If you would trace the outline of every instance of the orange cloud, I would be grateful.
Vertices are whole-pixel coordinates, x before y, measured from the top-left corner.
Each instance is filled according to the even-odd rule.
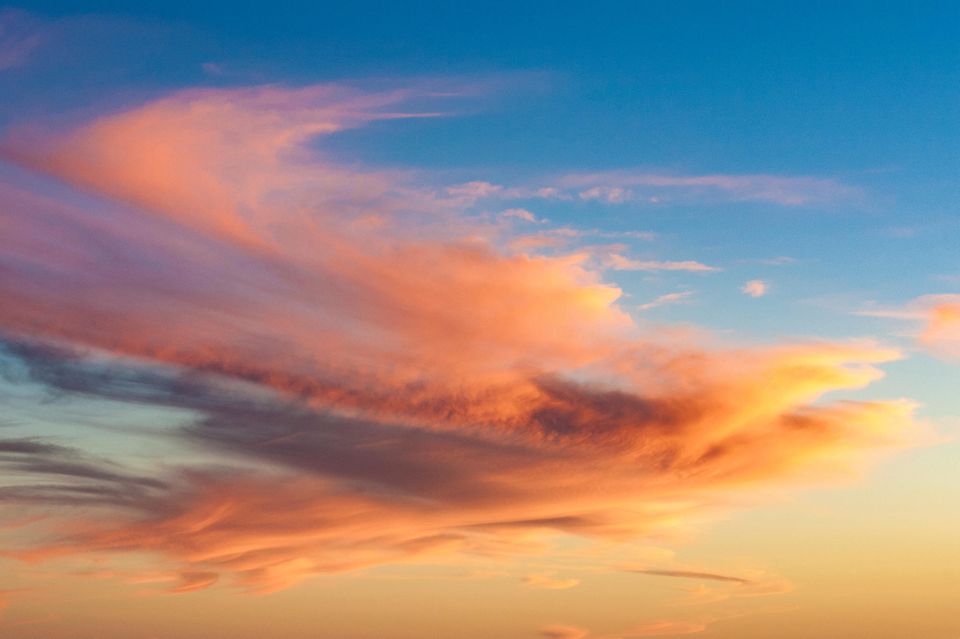
[[[551,574],[533,574],[525,576],[523,580],[525,584],[532,588],[536,588],[558,590],[573,588],[579,585],[580,581],[575,578],[565,578],[557,577]]]
[[[664,636],[672,636],[694,634],[703,632],[708,628],[706,623],[682,621],[659,621],[638,626],[619,636],[624,637],[641,637]]]
[[[551,625],[543,627],[540,631],[540,635],[547,639],[583,639],[589,635],[588,631],[578,627],[562,625]]]
[[[461,214],[481,182],[462,192],[430,187],[405,174],[341,165],[305,145],[311,138],[401,113],[382,109],[401,105],[405,92],[366,94],[334,86],[189,91],[86,124],[61,136],[20,134],[7,143],[8,156],[47,173],[45,195],[4,185],[2,264],[0,326],[9,336],[4,356],[18,360],[33,382],[73,395],[179,409],[193,417],[168,436],[185,450],[200,450],[217,463],[154,461],[148,471],[46,441],[12,439],[0,445],[0,465],[27,478],[0,491],[0,499],[25,511],[49,507],[62,514],[41,523],[46,534],[9,551],[24,559],[150,553],[185,591],[207,587],[223,576],[238,586],[260,592],[282,588],[309,576],[440,554],[502,555],[540,549],[544,532],[622,539],[670,529],[743,488],[852,464],[868,451],[901,443],[910,435],[912,406],[905,402],[818,401],[827,393],[860,388],[882,376],[877,366],[898,354],[871,344],[806,343],[755,349],[710,349],[637,327],[618,305],[620,291],[580,253],[549,255],[505,249],[499,230]],[[658,267],[703,270],[710,267],[680,261]]]
[[[585,629],[573,626],[561,625],[553,625],[542,627],[539,634],[547,639],[585,639],[590,636],[599,639],[623,639],[639,637],[672,636],[695,634],[707,631],[708,624],[704,622],[663,620],[640,625],[623,632],[612,634],[596,635]]]
[[[919,345],[934,355],[949,360],[960,358],[960,295],[954,294],[924,295],[899,308],[873,308],[857,311],[858,315],[913,322],[920,326],[912,335]]]
[[[766,295],[769,290],[769,284],[762,280],[750,280],[744,284],[740,291],[747,295],[756,298]]]
[[[929,300],[930,304],[927,310],[926,323],[918,339],[921,344],[932,352],[951,358],[960,358],[960,295],[935,296]]]

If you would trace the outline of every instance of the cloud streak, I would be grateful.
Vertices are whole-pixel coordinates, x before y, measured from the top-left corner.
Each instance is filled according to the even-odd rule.
[[[721,269],[711,266],[695,261],[688,260],[678,261],[637,260],[615,253],[608,256],[607,262],[612,270],[625,271],[678,271],[701,272],[713,272]]]
[[[473,181],[452,187],[448,190],[473,202],[488,199],[511,200],[544,200],[560,202],[590,202],[611,205],[656,205],[668,202],[757,202],[787,207],[829,206],[842,202],[860,200],[863,195],[860,189],[831,178],[761,174],[721,174],[687,175],[624,170],[591,173],[570,173],[532,185],[511,186],[483,181]]]
[[[715,573],[694,571],[678,570],[637,569],[632,569],[630,572],[649,575],[682,578],[725,582],[741,584],[747,584],[752,583],[748,580],[743,578]]]
[[[44,43],[48,35],[37,20],[26,13],[12,8],[0,8],[0,72],[21,66],[26,62],[36,49]]]
[[[647,303],[640,305],[638,308],[643,311],[648,310],[662,306],[672,304],[676,304],[685,302],[694,295],[692,291],[683,291],[679,292],[675,292],[662,295]]]
[[[754,201],[771,203],[789,207],[824,204],[857,197],[859,190],[832,179],[806,176],[783,176],[760,174],[732,175],[722,174],[694,175],[673,175],[625,171],[620,170],[600,173],[566,175],[559,182],[569,188],[581,188],[580,197],[586,199],[601,199],[609,203],[616,204],[641,199],[658,201],[660,196],[675,191],[685,192],[690,197],[720,195],[734,201]],[[636,189],[647,189],[640,192]]]

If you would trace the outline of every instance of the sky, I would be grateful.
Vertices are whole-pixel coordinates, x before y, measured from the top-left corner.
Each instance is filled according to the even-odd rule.
[[[960,566],[960,101],[960,7],[950,2],[249,3],[105,2],[30,2],[0,8],[0,635],[14,639],[629,639],[639,637],[957,639]]]

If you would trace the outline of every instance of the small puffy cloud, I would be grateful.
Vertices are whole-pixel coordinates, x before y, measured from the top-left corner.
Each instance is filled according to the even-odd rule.
[[[747,295],[756,298],[763,297],[769,290],[769,284],[763,280],[755,279],[747,282],[742,286],[741,291]]]

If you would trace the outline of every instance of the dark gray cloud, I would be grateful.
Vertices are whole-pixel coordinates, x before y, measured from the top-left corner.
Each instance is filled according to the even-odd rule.
[[[739,577],[715,573],[694,571],[676,570],[636,569],[628,572],[657,576],[706,580],[735,583],[744,585],[753,583],[749,580]]]
[[[30,504],[91,505],[124,506],[142,508],[145,504],[154,502],[169,489],[168,483],[160,479],[135,473],[109,460],[91,456],[77,449],[47,442],[39,438],[7,438],[0,441],[0,502]]]

